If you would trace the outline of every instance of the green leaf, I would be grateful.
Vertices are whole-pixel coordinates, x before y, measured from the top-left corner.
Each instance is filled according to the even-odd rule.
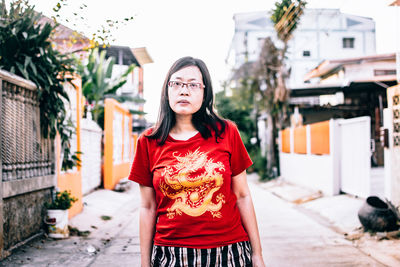
[[[16,64],[19,71],[24,77],[25,79],[29,79],[29,75],[28,74],[24,68],[24,67],[21,63],[17,62],[14,63]]]
[[[112,73],[113,67],[115,63],[115,61],[114,57],[111,57],[106,61],[105,66],[107,66],[106,68],[106,72],[105,77],[110,78],[112,77]]]
[[[25,58],[24,67],[25,71],[26,69],[28,65],[28,64],[32,63],[32,61],[31,57],[27,56]]]
[[[31,60],[30,65],[30,66],[35,77],[36,75],[37,77],[37,70],[35,65]]]
[[[142,111],[129,109],[130,114],[135,115],[144,115],[148,113]]]

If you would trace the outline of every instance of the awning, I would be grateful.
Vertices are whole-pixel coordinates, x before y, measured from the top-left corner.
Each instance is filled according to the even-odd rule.
[[[132,48],[131,50],[133,54],[136,58],[140,64],[141,65],[147,64],[149,63],[153,63],[153,61],[149,54],[148,53],[146,48],[144,47],[140,47],[142,48]]]
[[[114,57],[115,59],[115,64],[123,65],[127,65],[128,66],[132,64],[134,64],[137,66],[141,66],[141,65],[128,46],[117,46],[111,45],[113,46],[108,46],[105,48],[99,48],[100,52],[102,50],[106,50],[107,52],[106,56],[109,57]]]

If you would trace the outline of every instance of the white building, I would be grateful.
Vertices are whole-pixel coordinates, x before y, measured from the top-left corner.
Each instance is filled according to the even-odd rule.
[[[375,35],[375,22],[370,18],[363,17],[341,13],[339,9],[306,9],[296,30],[293,37],[290,41],[287,55],[288,59],[287,63],[291,70],[291,77],[287,84],[289,88],[298,88],[304,86],[304,75],[324,60],[336,58],[357,57],[376,54]],[[274,40],[276,40],[275,30],[273,24],[270,20],[270,14],[266,11],[259,12],[239,13],[234,15],[235,27],[235,32],[227,58],[228,65],[234,70],[239,68],[243,63],[257,61],[260,51],[262,43],[265,37],[270,37]]]

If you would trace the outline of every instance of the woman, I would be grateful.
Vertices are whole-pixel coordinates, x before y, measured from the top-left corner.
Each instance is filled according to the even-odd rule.
[[[140,184],[141,201],[140,216],[140,242],[142,267],[156,266],[264,266],[259,235],[254,209],[246,179],[246,170],[252,163],[242,142],[235,124],[220,118],[213,112],[213,93],[210,75],[203,61],[190,57],[185,57],[176,61],[167,74],[163,87],[159,117],[155,127],[147,130],[139,137],[136,152],[129,179]]]

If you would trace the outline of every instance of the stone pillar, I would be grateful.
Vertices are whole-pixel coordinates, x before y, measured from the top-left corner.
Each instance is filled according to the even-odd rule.
[[[386,116],[390,118],[386,121],[386,126],[389,132],[388,137],[388,141],[389,147],[385,149],[385,169],[386,177],[385,196],[396,206],[400,206],[400,136],[400,85],[396,85],[387,89],[388,105],[388,116]]]

